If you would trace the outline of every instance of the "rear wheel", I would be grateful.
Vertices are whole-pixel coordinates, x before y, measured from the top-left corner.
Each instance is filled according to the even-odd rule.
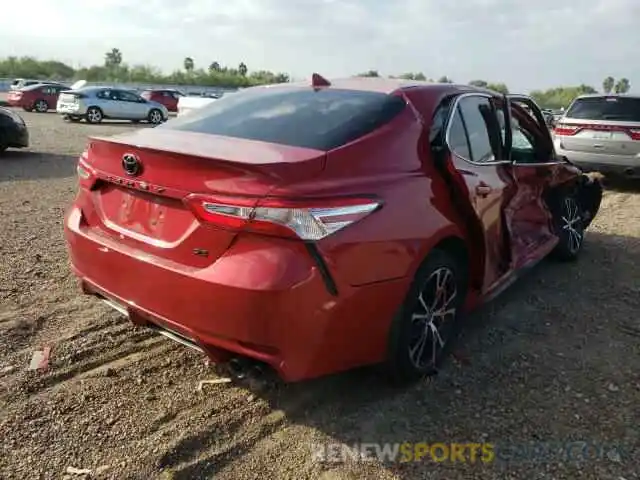
[[[161,123],[163,120],[163,116],[161,111],[157,109],[153,109],[149,112],[148,117],[148,121],[152,124],[156,125]]]
[[[103,119],[103,114],[101,110],[97,107],[90,107],[87,111],[86,115],[86,119],[88,123],[95,124],[100,123]]]
[[[577,197],[571,193],[568,193],[559,200],[559,204],[554,215],[554,226],[556,235],[559,237],[559,242],[553,252],[553,256],[557,259],[563,261],[574,261],[578,257],[583,245],[585,230],[585,224]]]
[[[49,106],[45,100],[39,99],[41,100],[37,100],[34,104],[34,109],[39,113],[45,113],[49,110]]]
[[[466,292],[467,280],[464,266],[446,251],[434,250],[420,268],[408,293],[402,308],[393,321],[389,339],[388,359],[385,366],[393,381],[403,383],[412,382],[424,376],[435,374],[446,356],[459,331],[459,322],[460,312]]]

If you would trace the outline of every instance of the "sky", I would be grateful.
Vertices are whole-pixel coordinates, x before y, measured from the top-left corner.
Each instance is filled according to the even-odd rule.
[[[128,64],[151,64],[168,71],[181,67],[186,56],[192,57],[197,65],[206,68],[213,60],[232,67],[243,61],[251,71],[263,69],[287,73],[296,79],[309,78],[314,71],[328,77],[343,77],[374,69],[385,75],[419,71],[434,79],[444,75],[463,83],[476,79],[506,83],[513,93],[585,83],[600,89],[604,76],[628,77],[632,92],[640,92],[640,63],[637,58],[640,41],[640,0],[228,0],[29,0],[27,11],[37,13],[33,21],[24,21],[27,10],[16,16],[21,6],[12,2],[11,15],[0,15],[0,57],[29,55],[41,58],[55,58],[77,67],[103,62],[105,51],[118,47]]]

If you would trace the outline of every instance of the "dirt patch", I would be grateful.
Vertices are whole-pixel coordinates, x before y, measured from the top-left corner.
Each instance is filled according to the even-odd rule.
[[[62,213],[75,194],[75,157],[82,151],[88,134],[108,134],[132,128],[126,125],[94,126],[66,124],[54,114],[25,114],[34,143],[28,152],[11,153],[0,161],[0,436],[0,479],[63,478],[68,466],[98,470],[97,478],[131,479],[262,478],[380,479],[411,478],[455,479],[524,478],[640,479],[640,316],[640,189],[609,190],[604,197],[601,214],[589,231],[584,255],[577,264],[562,265],[546,262],[471,319],[461,343],[461,362],[451,362],[435,380],[399,391],[384,386],[372,370],[358,371],[297,385],[281,386],[261,394],[233,385],[207,385],[202,392],[195,391],[199,380],[216,377],[202,357],[147,330],[135,328],[99,303],[81,296],[69,271],[62,233]],[[489,465],[424,461],[405,463],[348,461],[331,465],[313,459],[311,446],[328,442],[352,446],[357,442],[493,442],[500,445],[570,440],[617,442],[627,446],[620,456],[614,452],[577,464],[556,458],[550,462],[495,462]],[[33,351],[45,346],[53,347],[47,372],[26,371]]]

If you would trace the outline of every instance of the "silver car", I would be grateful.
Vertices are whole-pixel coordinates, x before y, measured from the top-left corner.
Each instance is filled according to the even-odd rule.
[[[159,103],[145,99],[133,91],[108,87],[85,87],[62,92],[57,99],[57,112],[70,121],[77,122],[84,119],[89,123],[99,123],[104,119],[130,120],[134,122],[145,121],[154,124],[159,124],[167,120],[169,116],[167,108]]]
[[[555,129],[555,147],[558,154],[566,157],[584,170],[596,170],[604,172],[621,173],[629,177],[640,177],[640,97],[622,94],[620,95],[585,95],[576,98],[561,119],[559,119]]]

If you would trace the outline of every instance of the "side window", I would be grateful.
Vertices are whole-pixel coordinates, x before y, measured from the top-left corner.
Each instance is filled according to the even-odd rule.
[[[489,98],[481,96],[470,96],[461,99],[451,120],[448,140],[450,149],[459,156],[467,160],[478,163],[487,163],[495,161],[499,147],[492,144],[492,134],[495,143],[499,143],[498,120],[493,107]]]
[[[100,90],[96,95],[96,97],[105,100],[110,100],[111,98],[111,90]]]
[[[461,157],[468,160],[472,160],[466,129],[459,107],[457,107],[453,117],[452,116],[450,127],[448,140],[451,151]]]
[[[140,98],[136,95],[130,92],[124,91],[118,91],[117,94],[119,100],[129,102],[138,102]]]

